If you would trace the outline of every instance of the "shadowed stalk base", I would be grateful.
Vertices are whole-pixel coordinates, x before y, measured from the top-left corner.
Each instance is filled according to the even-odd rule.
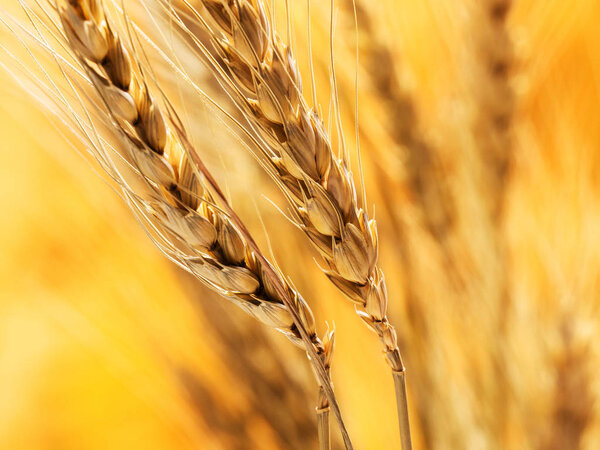
[[[317,409],[318,434],[319,444],[319,450],[331,450],[330,432],[329,417],[329,407],[321,409]]]

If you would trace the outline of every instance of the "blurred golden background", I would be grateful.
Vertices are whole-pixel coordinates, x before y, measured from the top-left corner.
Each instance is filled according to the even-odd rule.
[[[398,328],[407,372],[414,447],[438,449],[596,449],[600,441],[598,369],[600,254],[598,191],[600,187],[600,1],[513,1],[504,21],[501,1],[403,0],[358,0],[360,134],[367,194],[379,226],[382,265],[390,293],[391,320]],[[37,103],[20,90],[6,72],[0,69],[0,134],[3,160],[0,177],[0,449],[193,449],[316,449],[315,384],[303,354],[281,336],[259,324],[182,273],[154,248],[123,202],[63,138]],[[208,157],[227,185],[233,201],[264,244],[266,228],[277,261],[313,307],[321,333],[327,321],[337,329],[333,374],[336,391],[356,449],[399,448],[392,382],[377,341],[314,263],[312,248],[265,197],[286,208],[274,187],[247,154],[198,105],[188,113],[208,147],[223,149]],[[338,0],[335,49],[345,130],[353,146],[355,30],[350,0]],[[329,4],[312,4],[312,36],[318,97],[325,110],[329,100],[328,49]],[[305,81],[305,95],[309,95],[305,2],[293,6],[295,49]],[[248,185],[259,185],[264,196],[248,197]],[[16,12],[16,0],[0,0],[1,7]]]

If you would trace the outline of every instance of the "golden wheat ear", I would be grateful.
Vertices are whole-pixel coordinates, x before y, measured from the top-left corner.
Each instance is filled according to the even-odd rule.
[[[471,12],[471,26],[473,37],[473,54],[472,71],[476,78],[477,83],[470,83],[475,116],[473,133],[484,171],[488,181],[485,194],[492,219],[497,222],[502,216],[505,193],[513,157],[511,125],[514,113],[516,96],[511,83],[511,72],[513,64],[513,48],[510,35],[506,25],[511,8],[511,0],[487,0],[473,5]]]
[[[387,295],[383,274],[377,265],[378,247],[377,226],[357,199],[354,181],[345,158],[336,154],[318,112],[308,106],[302,95],[302,82],[292,50],[276,33],[267,14],[267,7],[262,0],[209,0],[194,2],[181,1],[180,8],[162,0],[165,8],[186,36],[197,45],[198,52],[221,81],[247,120],[251,132],[271,175],[289,199],[296,222],[327,262],[326,276],[355,304],[358,315],[379,336],[395,379],[399,401],[400,425],[404,449],[411,447],[407,413],[404,368],[398,347],[396,331],[387,318]],[[213,49],[209,49],[193,34],[198,28],[209,35]]]
[[[149,77],[136,56],[136,48],[126,43],[109,18],[102,0],[65,0],[52,5],[53,12],[42,9],[37,17],[27,6],[28,15],[39,34],[36,19],[50,30],[62,49],[75,56],[83,71],[75,71],[71,81],[69,72],[61,67],[71,89],[83,91],[80,98],[87,98],[88,119],[98,118],[101,125],[83,124],[81,116],[73,120],[81,127],[79,131],[90,151],[118,184],[131,208],[159,248],[173,261],[223,296],[231,300],[258,320],[283,333],[307,353],[320,387],[317,409],[322,448],[329,448],[328,411],[332,408],[348,448],[352,448],[332,387],[330,369],[333,347],[333,332],[327,332],[323,343],[317,336],[312,311],[297,291],[263,255],[244,225],[230,206],[194,147],[190,143],[176,112],[165,97],[163,109],[151,92]],[[47,47],[48,41],[40,38],[45,50],[49,51],[60,66],[65,59]],[[101,136],[104,130],[110,137]]]

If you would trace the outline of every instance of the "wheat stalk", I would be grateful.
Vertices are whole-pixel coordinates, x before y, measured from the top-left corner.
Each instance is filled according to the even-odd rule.
[[[355,304],[358,314],[379,337],[394,375],[397,388],[401,433],[404,449],[411,448],[407,413],[404,368],[398,347],[396,331],[387,318],[387,295],[383,273],[377,266],[378,244],[376,224],[359,204],[354,183],[346,158],[336,156],[319,114],[308,106],[301,94],[301,79],[291,48],[283,42],[274,30],[261,0],[209,0],[194,2],[184,0],[185,8],[178,9],[165,2],[165,6],[185,32],[194,40],[211,67],[229,89],[233,99],[245,115],[259,142],[259,148],[266,160],[270,172],[290,201],[296,221],[327,262],[326,276]],[[194,34],[193,29],[198,25],[209,34],[215,50],[210,52]]]
[[[333,333],[328,333],[323,343],[317,336],[312,312],[299,294],[262,255],[247,230],[227,203],[225,197],[189,142],[175,112],[167,107],[171,127],[167,125],[160,107],[150,93],[144,71],[127,50],[120,35],[113,29],[107,17],[101,0],[71,0],[60,4],[58,8],[63,30],[69,44],[101,98],[126,144],[124,156],[150,186],[152,194],[144,200],[132,193],[128,197],[149,213],[148,218],[157,231],[173,245],[170,253],[196,277],[237,304],[259,320],[283,333],[299,346],[305,349],[313,365],[320,387],[318,406],[319,432],[328,428],[328,410],[332,406],[348,448],[352,448],[331,387],[329,372],[333,347]]]

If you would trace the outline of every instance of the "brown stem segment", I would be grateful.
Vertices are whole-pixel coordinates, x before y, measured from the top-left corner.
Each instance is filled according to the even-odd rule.
[[[410,429],[407,398],[406,383],[406,373],[404,369],[400,371],[394,371],[392,373],[394,381],[396,397],[398,417],[402,450],[412,450],[412,443]]]
[[[330,432],[330,428],[329,419],[330,410],[329,406],[322,407],[320,405],[317,409],[318,439],[319,437],[319,450],[331,450]],[[325,394],[321,388],[319,391],[320,404],[322,397],[326,399]]]

